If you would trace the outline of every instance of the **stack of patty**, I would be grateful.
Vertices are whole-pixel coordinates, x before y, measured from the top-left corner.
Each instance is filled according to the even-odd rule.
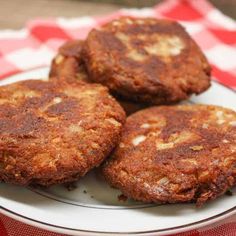
[[[69,41],[62,45],[59,49],[58,55],[54,58],[51,65],[51,69],[49,75],[50,78],[55,80],[59,83],[61,81],[65,81],[70,84],[75,83],[92,83],[92,82],[87,72],[85,64],[83,58],[84,60],[83,54],[82,54],[84,42],[80,40],[72,40],[74,41]],[[147,104],[137,103],[130,101],[122,99],[116,96],[116,98],[119,102],[122,107],[123,107],[127,114],[133,113],[147,106]]]
[[[173,21],[148,18],[137,18],[123,17],[90,32],[85,41],[74,40],[64,44],[52,62],[49,82],[30,81],[2,87],[0,97],[0,148],[1,155],[0,164],[0,180],[24,185],[34,183],[48,186],[52,184],[70,182],[78,179],[106,159],[101,168],[107,182],[112,186],[120,189],[127,196],[139,201],[168,203],[185,202],[196,202],[200,205],[223,194],[236,183],[236,112],[216,106],[198,105],[170,105],[186,99],[191,95],[201,93],[210,87],[210,66],[202,52],[181,25]],[[124,126],[125,115],[120,104],[129,116]],[[14,127],[12,122],[19,124]],[[116,98],[112,98],[108,91]],[[112,156],[108,158],[112,150]]]

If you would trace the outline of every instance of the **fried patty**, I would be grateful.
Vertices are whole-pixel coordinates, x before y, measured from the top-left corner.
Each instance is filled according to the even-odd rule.
[[[153,104],[167,104],[177,102],[186,99],[192,94],[198,94],[206,90],[210,85],[210,66],[205,56],[197,45],[181,25],[176,22],[167,20],[159,20],[152,18],[136,18],[124,17],[113,21],[103,26],[99,29],[93,29],[89,34],[85,42],[83,53],[86,66],[90,77],[93,81],[101,83],[106,86],[114,93],[126,99]]]
[[[169,106],[154,107],[140,111],[128,117],[124,127],[121,141],[111,158],[105,164],[103,168],[103,174],[110,185],[120,189],[127,197],[146,202],[170,203],[185,202],[196,202],[198,206],[223,194],[230,188],[236,184],[236,112],[231,110],[216,106],[200,105],[181,105],[177,106]]]
[[[99,165],[109,154],[118,142],[120,138],[122,125],[125,120],[125,113],[118,103],[109,94],[106,88],[100,85],[90,84],[83,84],[70,86],[66,83],[57,83],[32,80],[31,80],[0,87],[0,181],[22,185],[36,184],[47,186],[54,184],[74,181],[85,175],[92,168]]]
[[[89,82],[89,79],[85,68],[83,59],[82,58],[82,53],[81,55],[82,49],[83,41],[79,40],[72,40],[65,43],[59,48],[58,53],[54,59],[52,61],[49,76],[51,78],[62,80],[62,79],[70,83],[74,83],[75,81],[80,82]]]
[[[49,76],[50,78],[59,82],[62,80],[67,82],[70,84],[75,83],[93,83],[89,78],[88,74],[87,74],[83,59],[82,50],[83,41],[77,40],[73,40],[67,42],[60,47],[56,56],[52,61]],[[131,102],[117,97],[117,100],[123,108],[128,116],[129,115],[147,106],[147,104],[143,104]]]

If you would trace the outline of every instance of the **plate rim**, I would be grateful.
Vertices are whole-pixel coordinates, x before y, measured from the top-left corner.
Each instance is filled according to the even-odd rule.
[[[157,230],[144,231],[130,232],[121,232],[113,231],[115,232],[109,231],[103,231],[85,230],[70,228],[57,225],[53,224],[46,223],[38,220],[33,219],[15,212],[4,207],[0,206],[0,212],[9,217],[9,216],[16,220],[22,219],[21,223],[22,222],[28,224],[32,226],[41,228],[42,229],[52,231],[49,229],[55,229],[54,233],[55,232],[65,233],[66,230],[66,232],[87,233],[87,235],[109,235],[113,234],[124,235],[144,235],[160,233],[166,233],[170,234],[175,233],[182,232],[194,229],[208,225],[209,222],[213,223],[217,222],[222,219],[224,219],[236,213],[236,206],[233,207],[223,212],[218,214],[201,220],[196,222],[179,226],[173,227]],[[65,231],[59,231],[59,229]],[[37,226],[35,226],[36,222]]]
[[[112,234],[125,235],[144,235],[160,233],[170,234],[175,233],[182,232],[206,226],[211,222],[212,223],[218,222],[219,220],[224,219],[236,213],[236,206],[233,207],[225,211],[215,215],[192,223],[180,225],[181,226],[172,227],[156,230],[143,231],[131,232],[122,232],[100,231],[88,230],[76,229],[48,223],[27,217],[2,206],[0,206],[0,213],[14,219],[15,220],[20,221],[26,224],[46,230],[52,231],[60,233],[77,233],[91,235],[108,235]],[[36,70],[39,70],[44,68],[48,70],[49,66],[39,66],[39,67],[26,70],[21,72],[17,72],[10,75],[0,80],[4,80],[19,75],[17,74],[22,74]],[[220,82],[212,77],[211,81],[223,87],[236,94],[235,90]]]

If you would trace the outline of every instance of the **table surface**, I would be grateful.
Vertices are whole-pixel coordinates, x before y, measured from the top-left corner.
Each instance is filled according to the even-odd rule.
[[[18,29],[24,27],[25,22],[33,18],[38,17],[56,17],[60,16],[67,17],[75,17],[89,15],[102,15],[116,10],[122,7],[137,7],[152,6],[162,1],[160,0],[147,0],[143,1],[139,0],[104,0],[102,1],[94,0],[87,1],[73,0],[11,0],[7,0],[5,1],[1,1],[0,14],[0,29]],[[236,0],[210,0],[214,5],[218,7],[221,11],[235,19],[236,19]],[[114,4],[114,2],[118,3],[120,4]]]

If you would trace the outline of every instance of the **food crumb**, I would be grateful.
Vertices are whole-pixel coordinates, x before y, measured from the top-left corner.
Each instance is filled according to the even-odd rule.
[[[233,192],[230,190],[229,190],[225,192],[225,195],[229,196],[233,196]]]
[[[71,191],[77,188],[77,186],[75,182],[71,182],[73,183],[68,183],[64,184],[65,188],[69,191]]]
[[[119,202],[120,201],[124,201],[123,202],[127,201],[128,198],[124,195],[122,194],[121,193],[118,197]]]
[[[85,190],[82,192],[85,194],[87,194],[87,191]]]

